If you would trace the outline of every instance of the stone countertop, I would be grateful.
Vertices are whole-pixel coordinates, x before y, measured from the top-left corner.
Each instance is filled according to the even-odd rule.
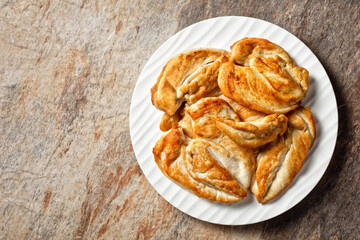
[[[360,234],[360,190],[359,186],[360,154],[360,3],[356,1],[207,1],[152,1],[148,0],[120,1],[55,1],[46,0],[42,1],[0,1],[0,16],[0,227],[0,239],[244,239],[356,239]],[[273,23],[286,29],[302,40],[317,56],[325,67],[335,91],[339,110],[339,126],[338,139],[332,160],[324,176],[312,192],[294,208],[275,218],[261,223],[245,226],[224,226],[207,223],[193,218],[176,209],[159,196],[142,174],[133,152],[129,132],[129,108],[133,89],[140,72],[151,55],[161,44],[176,32],[200,20],[225,15],[236,15],[256,17]]]

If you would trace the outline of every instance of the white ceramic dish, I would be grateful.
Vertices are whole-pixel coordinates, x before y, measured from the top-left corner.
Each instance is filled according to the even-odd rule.
[[[170,38],[151,56],[140,75],[134,90],[130,110],[130,133],[133,146],[139,165],[150,183],[161,196],[178,209],[194,217],[208,222],[227,225],[239,225],[255,223],[272,218],[290,209],[302,200],[316,185],[324,173],[330,161],[336,143],[338,126],[338,115],[335,95],[329,79],[323,67],[317,58],[306,45],[289,32],[271,23],[262,20],[246,17],[231,16],[209,19],[192,25],[175,34]],[[314,115],[317,131],[317,138],[301,170],[293,182],[283,194],[275,200],[263,205],[259,204],[251,193],[246,199],[235,204],[222,204],[202,199],[175,184],[164,176],[158,168],[153,158],[152,149],[162,133],[159,128],[159,123],[163,113],[152,105],[150,95],[150,89],[154,84],[163,67],[172,56],[187,49],[200,48],[220,48],[230,51],[230,46],[236,41],[246,37],[256,37],[265,38],[279,45],[286,50],[299,66],[306,68],[310,72],[309,90],[307,96],[302,103],[310,108]]]

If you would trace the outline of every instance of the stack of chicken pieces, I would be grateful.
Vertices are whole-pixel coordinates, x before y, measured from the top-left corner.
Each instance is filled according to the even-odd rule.
[[[229,203],[236,202],[245,198],[250,190],[256,197],[258,203],[265,203],[279,196],[291,183],[301,168],[308,152],[315,140],[315,125],[311,110],[299,104],[308,91],[308,71],[296,65],[287,52],[277,45],[265,39],[253,38],[245,38],[231,45],[231,53],[218,49],[196,49],[183,52],[175,56],[167,62],[151,91],[152,102],[155,107],[165,112],[160,124],[160,129],[165,132],[152,149],[156,163],[165,176],[202,198],[214,201]]]

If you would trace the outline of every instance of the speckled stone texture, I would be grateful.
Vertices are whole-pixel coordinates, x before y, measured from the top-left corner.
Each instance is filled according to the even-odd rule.
[[[360,1],[350,1],[156,1],[146,0],[124,1],[48,1],[1,1],[0,6],[0,239],[229,239],[356,239],[360,234],[360,173],[360,92]],[[132,149],[129,133],[129,108],[133,89],[140,72],[151,55],[166,39],[183,28],[200,20],[223,15],[239,15],[260,18],[281,26],[301,39],[319,58],[329,75],[336,94],[339,110],[339,132],[335,152],[329,167],[319,184],[307,197],[291,210],[271,220],[247,226],[224,226],[211,224],[197,220],[175,209],[157,194],[141,172]]]

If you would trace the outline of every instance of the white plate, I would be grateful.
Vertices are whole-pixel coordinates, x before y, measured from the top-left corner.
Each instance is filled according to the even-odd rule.
[[[255,223],[272,218],[290,209],[302,200],[316,185],[324,173],[330,161],[336,143],[338,126],[338,115],[335,95],[329,79],[323,67],[317,58],[306,45],[289,32],[271,23],[262,20],[246,17],[238,17],[233,16],[214,18],[199,22],[188,27],[177,33],[167,40],[151,57],[145,66],[136,84],[133,94],[130,110],[130,133],[133,146],[139,165],[150,183],[161,196],[178,209],[196,218],[209,222],[228,225],[239,225]],[[317,138],[301,170],[293,182],[283,194],[275,200],[263,205],[257,203],[255,198],[252,194],[244,200],[234,204],[226,204],[206,201],[183,189],[165,177],[158,168],[153,158],[152,149],[162,133],[159,128],[162,112],[158,110],[151,104],[150,89],[155,83],[163,67],[172,56],[187,49],[200,48],[220,48],[230,51],[231,44],[245,37],[254,37],[265,38],[279,45],[286,50],[299,66],[306,68],[310,74],[309,82],[310,86],[306,97],[302,103],[310,108],[314,115],[317,131]]]

